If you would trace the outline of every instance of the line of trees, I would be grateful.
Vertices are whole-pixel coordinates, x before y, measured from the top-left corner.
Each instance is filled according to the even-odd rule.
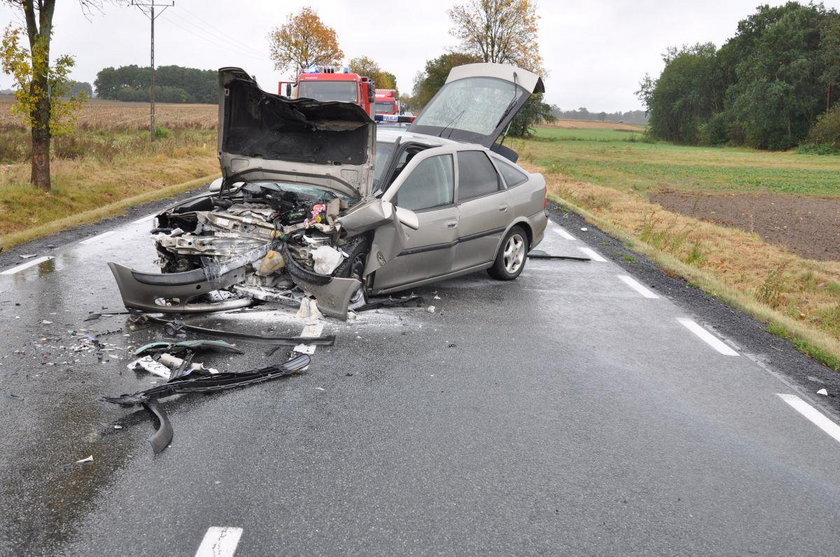
[[[838,99],[840,95],[840,14],[819,4],[805,5],[792,1],[777,7],[759,6],[756,13],[739,22],[736,35],[719,49],[710,43],[671,48],[664,54],[665,68],[657,80],[645,76],[638,95],[648,109],[650,132],[654,137],[685,144],[735,144],[773,150],[787,149],[804,142],[815,141],[819,131],[823,140],[840,147],[840,126],[833,132],[824,129],[840,119]]]
[[[156,67],[156,85],[155,96],[157,102],[180,103],[216,103],[218,99],[218,73],[214,70],[203,70],[172,65]],[[149,91],[151,75],[151,68],[134,65],[129,65],[117,68],[109,67],[98,72],[94,85],[99,98],[123,101],[149,101]]]
[[[574,110],[564,110],[552,104],[552,114],[556,119],[579,120],[618,122],[640,125],[645,125],[649,122],[646,112],[642,110],[609,113],[605,112],[590,112],[585,106]]]

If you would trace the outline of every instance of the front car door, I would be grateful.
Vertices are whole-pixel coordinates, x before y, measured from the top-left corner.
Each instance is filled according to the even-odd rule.
[[[458,207],[454,204],[455,174],[455,161],[452,153],[436,154],[425,152],[420,154],[411,162],[385,194],[382,200],[391,202],[399,208],[408,209],[416,214],[419,224],[417,230],[409,231],[403,248],[399,255],[376,271],[372,291],[378,292],[444,275],[452,270],[454,251],[458,237]]]

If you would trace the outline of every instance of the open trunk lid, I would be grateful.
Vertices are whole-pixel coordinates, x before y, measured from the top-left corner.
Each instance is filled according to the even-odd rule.
[[[513,118],[520,110],[531,94],[544,92],[544,86],[541,78],[535,74],[512,65],[489,63],[460,65],[451,70],[444,85],[426,106],[407,131],[441,137],[467,143],[477,143],[489,149],[507,128]]]

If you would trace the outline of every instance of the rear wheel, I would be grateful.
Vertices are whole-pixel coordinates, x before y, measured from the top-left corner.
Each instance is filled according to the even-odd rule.
[[[525,231],[522,227],[517,225],[512,228],[505,237],[492,267],[488,269],[488,274],[493,278],[499,280],[513,280],[517,278],[522,271],[524,267],[528,251],[528,238]]]

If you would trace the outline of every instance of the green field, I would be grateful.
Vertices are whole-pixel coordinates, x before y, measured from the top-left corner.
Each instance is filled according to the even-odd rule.
[[[820,196],[840,196],[840,155],[808,155],[791,152],[765,152],[740,148],[693,147],[647,142],[642,133],[602,129],[576,129],[538,128],[533,139],[517,142],[515,147],[525,158],[545,167],[550,172],[560,173],[582,181],[619,189],[653,192],[665,189],[729,193],[762,192]]]

